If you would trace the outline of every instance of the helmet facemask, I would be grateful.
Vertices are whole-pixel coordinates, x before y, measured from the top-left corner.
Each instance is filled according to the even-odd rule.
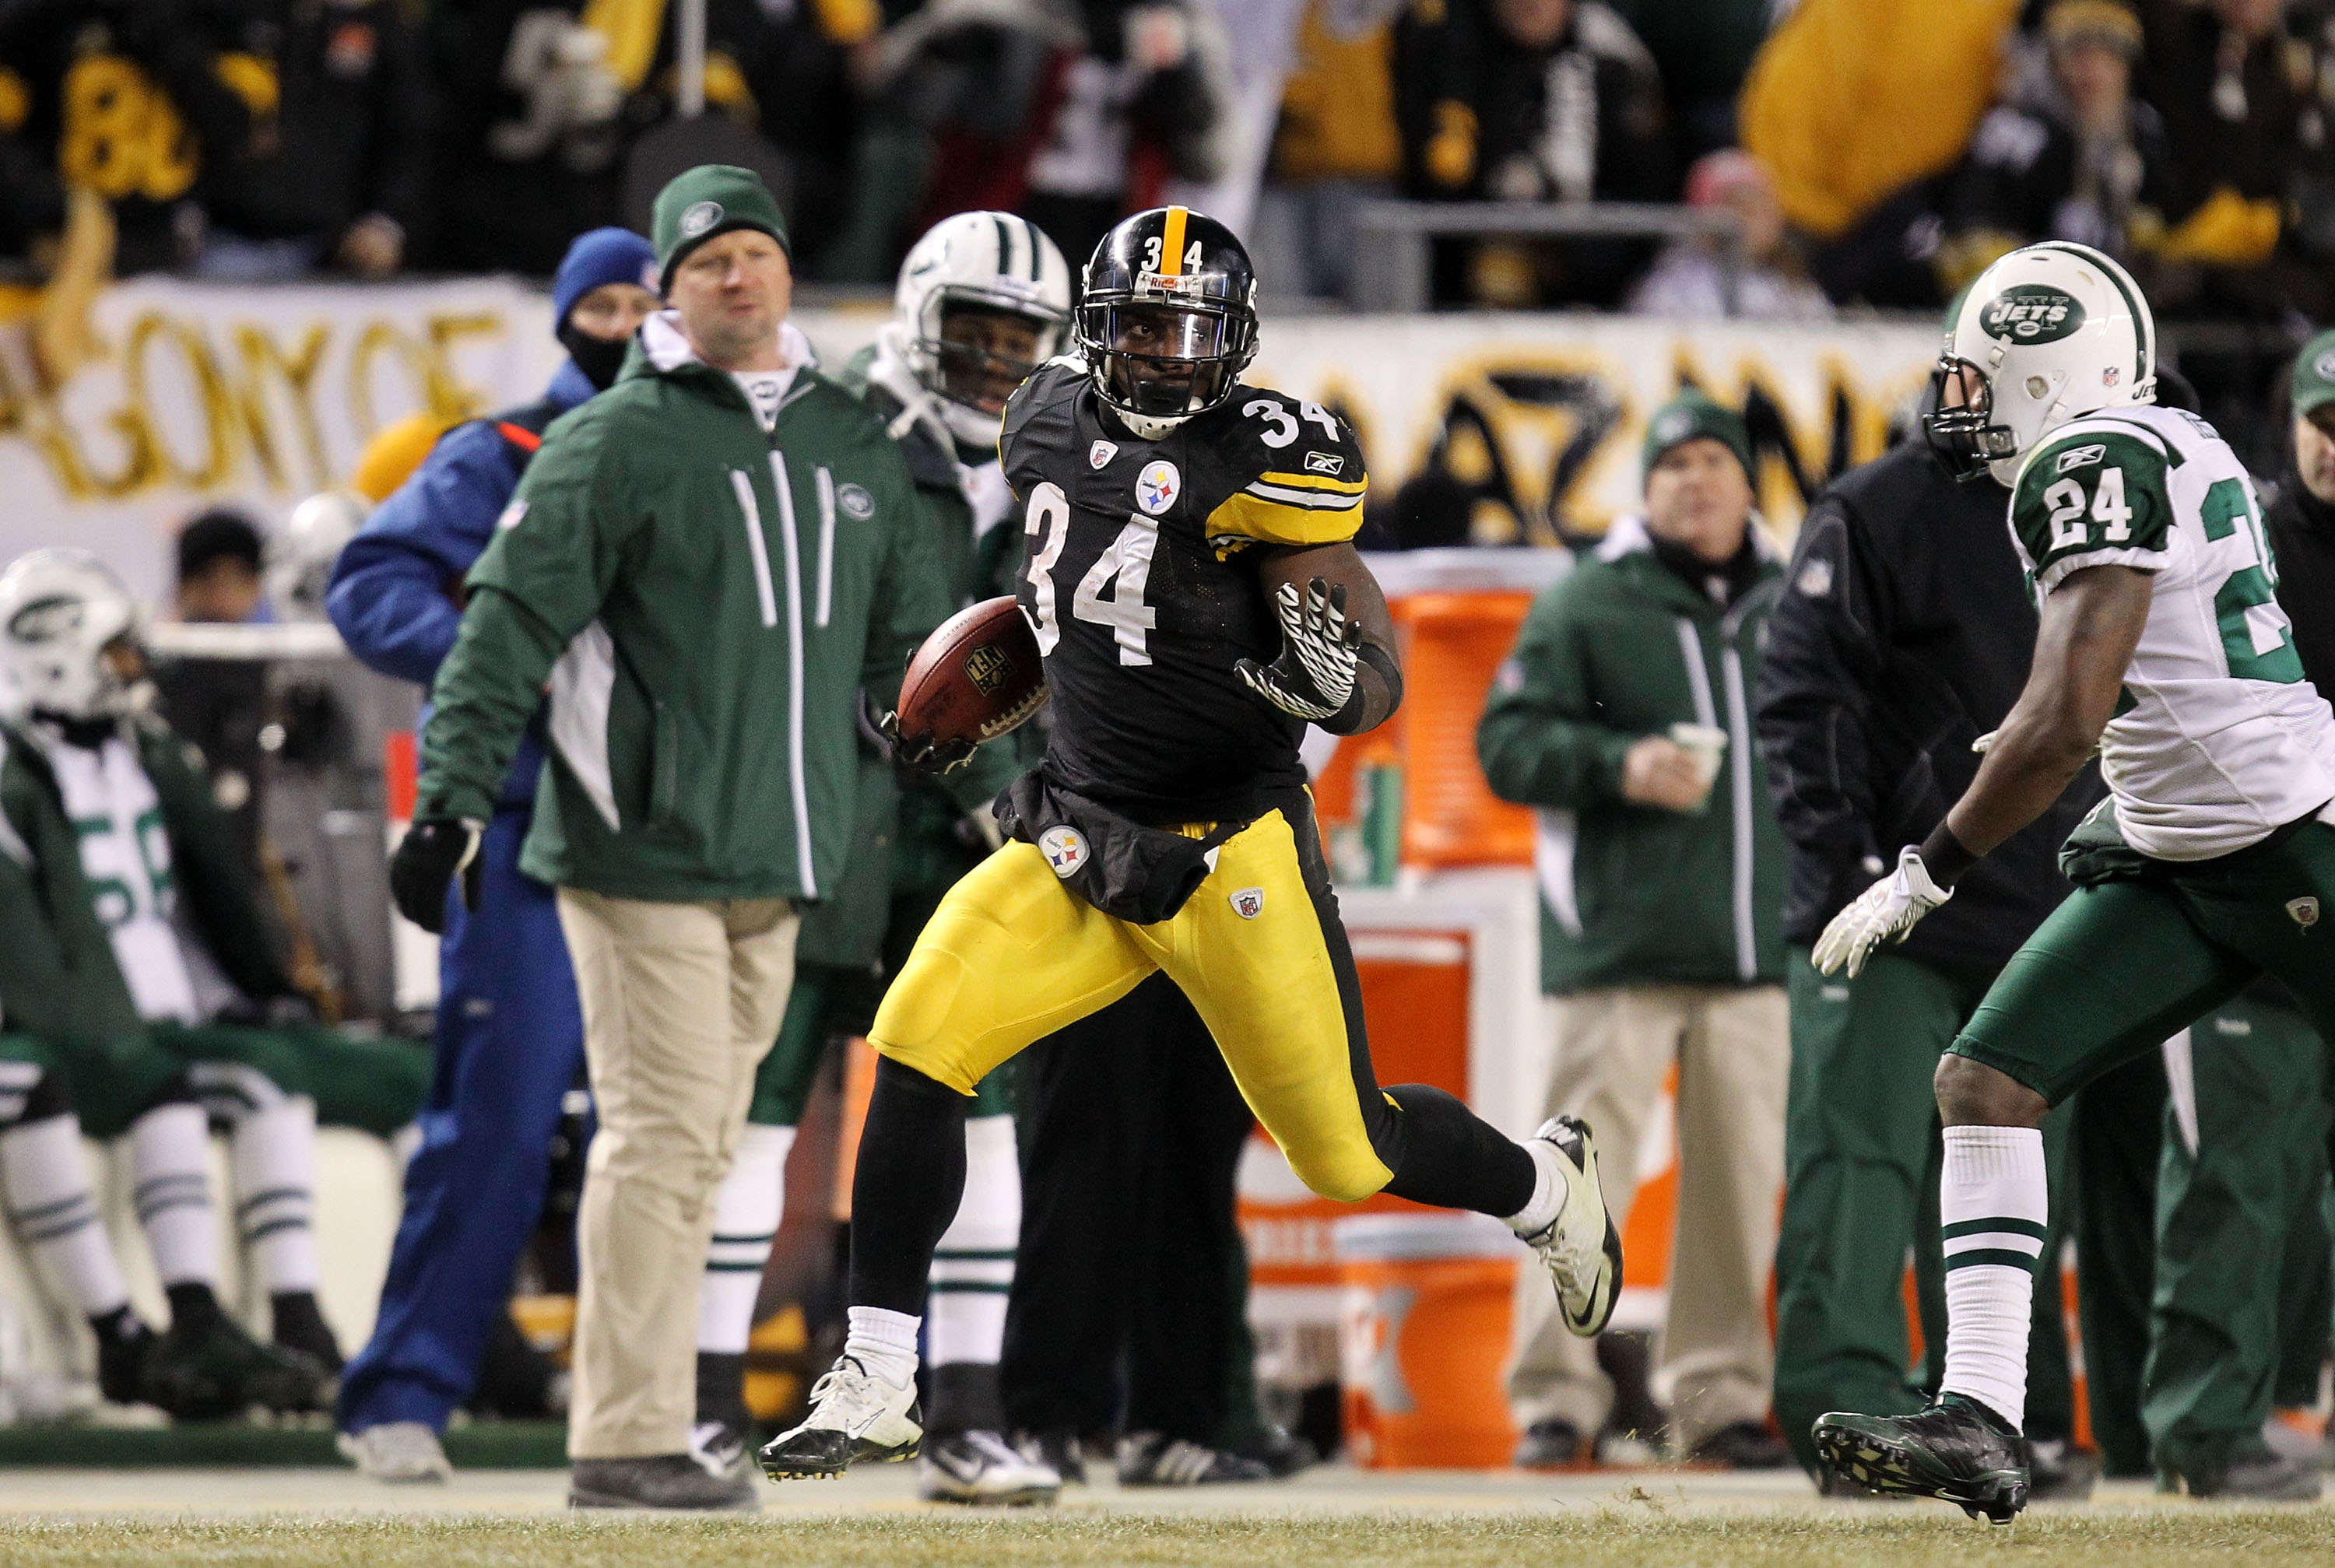
[[[914,360],[920,382],[947,403],[994,424],[1012,391],[1058,349],[1064,324],[1061,318],[954,287],[937,293],[928,306],[914,345]]]
[[[1226,400],[1255,351],[1254,321],[1206,305],[1162,299],[1083,305],[1078,314],[1078,335],[1101,399],[1117,410],[1144,419],[1179,419],[1208,411]]]

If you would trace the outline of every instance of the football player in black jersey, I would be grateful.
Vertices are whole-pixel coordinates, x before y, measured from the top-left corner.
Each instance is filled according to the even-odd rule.
[[[1366,482],[1358,443],[1326,409],[1238,381],[1256,347],[1254,274],[1238,239],[1211,218],[1172,206],[1125,219],[1097,247],[1075,320],[1078,353],[1042,365],[1008,402],[1000,450],[1026,533],[1019,596],[1042,653],[1054,718],[1045,759],[1001,804],[1012,840],[950,892],[886,996],[869,1037],[881,1059],[855,1174],[847,1348],[816,1389],[809,1418],[761,1450],[773,1478],[838,1474],[853,1463],[909,1457],[922,1437],[913,1375],[929,1258],[963,1186],[964,1099],[984,1074],[1041,1037],[1109,1004],[1155,971],[1167,970],[1207,1024],[1247,1101],[1309,1187],[1348,1202],[1379,1192],[1501,1216],[1540,1253],[1574,1332],[1593,1336],[1610,1318],[1621,1271],[1620,1243],[1601,1199],[1589,1128],[1559,1118],[1520,1144],[1503,1136],[1442,1089],[1374,1082],[1356,972],[1327,873],[1297,745],[1307,724],[1355,735],[1388,719],[1402,695],[1391,623],[1381,594],[1353,547]],[[947,755],[908,736],[901,753]]]

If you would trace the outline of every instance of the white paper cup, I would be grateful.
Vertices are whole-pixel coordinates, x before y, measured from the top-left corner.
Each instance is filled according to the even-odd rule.
[[[1683,721],[1671,725],[1668,738],[1691,755],[1700,779],[1706,792],[1704,801],[1694,808],[1698,812],[1707,804],[1709,789],[1715,779],[1729,740],[1728,732],[1716,727]]]

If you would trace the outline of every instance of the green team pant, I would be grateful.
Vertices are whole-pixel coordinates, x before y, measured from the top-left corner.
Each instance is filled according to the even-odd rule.
[[[2157,1207],[2156,1266],[2144,1411],[2156,1464],[2192,1477],[2215,1476],[2233,1458],[2261,1450],[2262,1425],[2273,1403],[2315,1404],[2328,1337],[2329,1235],[2321,1201],[2327,1186],[2327,1054],[2320,1040],[2299,1012],[2279,1002],[2248,995],[2219,1007],[2167,1047],[2168,1098]]]
[[[202,1069],[221,1066],[249,1068],[276,1090],[315,1098],[319,1125],[350,1126],[387,1137],[412,1120],[430,1083],[431,1058],[427,1049],[396,1040],[359,1040],[319,1026],[255,1028],[162,1024],[115,1040],[60,1042],[0,1035],[0,1061],[34,1062],[59,1073],[85,1133],[101,1139],[120,1136],[173,1079],[191,1070],[200,1097],[217,1111],[252,1101],[262,1089],[230,1074],[208,1074]]]
[[[1787,1113],[1786,1190],[1776,1261],[1778,1321],[1773,1399],[1778,1422],[1804,1466],[1816,1464],[1810,1431],[1818,1416],[1836,1409],[1903,1415],[1920,1408],[1942,1372],[1945,1320],[1937,1205],[1940,1137],[1932,1077],[1938,1060],[1985,992],[1986,974],[1957,975],[1891,952],[1875,953],[1856,979],[1817,974],[1805,949],[1796,949],[1788,971],[1793,1060]],[[2037,1289],[2030,1358],[2029,1431],[2062,1438],[2072,1431],[2072,1393],[2056,1271],[2048,1271]],[[1910,1368],[1903,1281],[1909,1250],[1917,1273],[1927,1368]],[[2064,1118],[2047,1123],[2047,1153],[2057,1178]],[[2043,1255],[2059,1255],[2056,1227]]]
[[[2240,992],[2265,971],[2284,983],[2321,1036],[2335,1036],[2335,827],[2313,820],[2289,835],[2215,860],[2078,889],[2055,911],[2010,962],[1951,1049],[2020,1080],[2055,1106],[2089,1079],[2161,1044]]]

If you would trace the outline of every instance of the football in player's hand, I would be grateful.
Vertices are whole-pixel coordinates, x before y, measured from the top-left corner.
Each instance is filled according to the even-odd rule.
[[[1048,697],[1035,636],[1012,595],[974,604],[952,616],[927,637],[911,662],[902,684],[897,705],[897,731],[904,737],[928,737],[935,741],[989,741],[1008,732],[1035,713]]]

